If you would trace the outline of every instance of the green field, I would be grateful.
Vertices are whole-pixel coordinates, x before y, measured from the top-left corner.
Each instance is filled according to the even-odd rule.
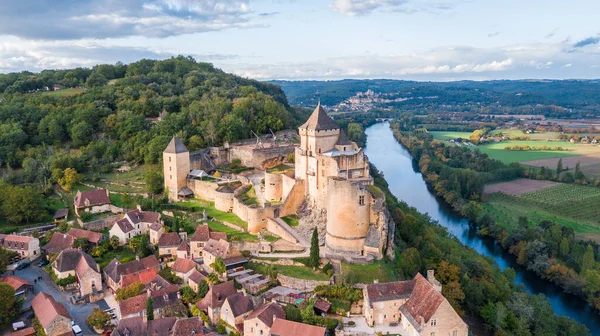
[[[598,204],[600,200],[600,189],[584,186],[569,184],[562,184],[556,186],[516,196],[497,194],[492,195],[483,204],[484,212],[494,217],[497,223],[509,230],[518,224],[518,217],[525,216],[532,222],[536,224],[543,220],[549,220],[573,229],[576,234],[595,234],[600,233],[600,225],[597,220],[600,216],[600,208]]]
[[[298,266],[276,265],[269,265],[256,262],[251,262],[247,264],[247,268],[252,269],[258,273],[265,274],[269,274],[269,270],[273,270],[277,273],[296,278],[303,279],[323,281],[326,281],[330,279],[328,275],[318,270],[314,272],[311,268],[304,266]]]
[[[395,266],[393,263],[380,260],[368,265],[349,264],[342,262],[341,271],[342,279],[346,279],[349,275],[354,278],[353,280],[358,283],[373,283],[373,280],[379,280],[379,282],[389,282],[399,280],[394,270]]]
[[[44,95],[55,96],[70,96],[79,94],[85,92],[86,89],[80,88],[68,88],[64,89],[55,91],[48,91],[43,93]]]
[[[566,142],[550,141],[532,141],[506,141],[481,145],[475,148],[487,154],[492,158],[507,164],[514,162],[542,159],[564,157],[568,156],[581,155],[574,150],[577,145]],[[550,151],[532,150],[528,151],[506,150],[505,147],[514,145],[523,146],[525,145],[541,147],[545,145],[551,147],[559,146],[570,150],[566,151]]]
[[[290,215],[282,217],[280,218],[291,227],[294,227],[299,225],[299,220],[300,220],[299,216],[295,215]]]
[[[117,192],[138,193],[142,193],[146,192],[145,176],[147,172],[163,170],[161,166],[156,164],[148,164],[146,165],[141,165],[127,172],[115,172],[100,174],[91,172],[84,175],[85,182],[101,188],[105,188]]]
[[[216,231],[225,232],[230,240],[253,241],[258,241],[258,236],[245,232],[235,230],[219,222],[211,221],[207,221],[210,228]],[[264,236],[265,240],[268,241],[273,242],[278,240],[278,238],[273,236]]]
[[[433,136],[434,139],[443,141],[447,141],[451,139],[461,138],[465,139],[469,139],[469,136],[473,133],[471,132],[463,132],[443,131],[432,131],[428,132]]]
[[[536,132],[532,134],[524,134],[521,130],[517,129],[497,129],[490,132],[491,134],[495,135],[502,131],[502,136],[506,136],[510,138],[527,136],[531,138],[531,140],[550,140],[557,139],[559,132]]]
[[[207,216],[210,217],[216,218],[217,220],[224,221],[237,225],[243,228],[247,229],[247,223],[239,218],[238,216],[232,213],[220,211],[214,208],[214,203],[205,201],[197,199],[192,199],[194,200],[184,202],[180,202],[176,203],[177,207],[180,207],[190,211],[202,213],[206,209]]]

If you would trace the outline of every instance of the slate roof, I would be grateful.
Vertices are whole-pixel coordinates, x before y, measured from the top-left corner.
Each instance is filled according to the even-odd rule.
[[[119,225],[118,226],[123,233],[127,233],[133,231],[134,229],[133,225],[125,218],[122,218],[115,223],[115,225]]]
[[[127,212],[124,217],[126,217],[129,219],[131,223],[136,224],[140,222],[151,223],[156,223],[158,222],[160,218],[160,214],[156,212],[136,210],[138,209]]]
[[[201,282],[202,280],[206,279],[206,275],[205,277],[202,273],[196,270],[192,272],[188,279],[197,284]]]
[[[0,282],[9,284],[15,291],[17,291],[23,286],[33,286],[33,284],[26,280],[20,277],[12,275],[4,275],[0,276]]]
[[[198,336],[205,335],[203,331],[203,322],[197,317],[191,317],[193,318],[181,319],[177,320],[173,328],[172,336],[188,336],[193,335]]]
[[[302,128],[319,131],[320,130],[328,130],[339,129],[340,127],[329,117],[324,109],[319,102],[319,103],[307,121],[307,122],[299,127]]]
[[[174,136],[166,148],[165,147],[164,153],[175,154],[181,153],[188,152],[187,148],[185,146],[177,136]]]
[[[53,297],[43,292],[39,292],[34,298],[31,303],[31,305],[35,313],[35,314],[43,328],[45,328],[53,321],[58,317],[62,316],[70,320],[72,319],[70,315],[63,304],[55,301]]]
[[[326,329],[322,327],[314,326],[306,324],[295,322],[277,318],[273,323],[270,333],[271,336],[296,336],[300,335],[305,336],[324,336]]]
[[[230,244],[226,241],[222,239],[219,240],[209,239],[205,245],[202,252],[206,252],[211,254],[218,258],[225,258],[227,255],[229,250]]]
[[[172,266],[172,270],[173,272],[182,273],[187,273],[192,270],[196,268],[196,263],[193,261],[189,259],[179,258],[178,257]]]
[[[65,209],[61,209],[57,210],[54,216],[53,215],[53,219],[59,219],[66,218],[68,215],[69,210],[66,207]]]
[[[285,313],[282,307],[278,304],[274,302],[270,302],[264,304],[256,309],[250,314],[248,316],[245,320],[250,320],[256,318],[260,320],[266,325],[270,327],[272,326],[274,321],[274,316],[278,319],[285,319]]]
[[[151,336],[161,336],[170,335],[177,320],[177,317],[163,317],[163,318],[152,320],[147,322],[146,331],[146,335]]]
[[[175,246],[179,246],[181,239],[178,233],[176,232],[169,232],[167,233],[163,233],[160,237],[158,242],[158,246],[161,247]]]
[[[349,139],[344,130],[341,130],[337,141],[336,144],[337,145],[343,146],[352,145],[352,143]]]
[[[98,189],[81,192],[82,191],[78,191],[75,197],[75,207],[79,208],[96,205],[111,204],[107,189]],[[89,205],[86,205],[85,202],[87,200],[89,201]]]
[[[177,247],[177,251],[184,251],[188,252],[190,251],[190,247],[186,240],[182,240],[178,248]]]
[[[391,282],[386,283],[372,284],[367,285],[367,291],[368,297],[370,302],[376,302],[400,299],[408,299],[411,295],[415,284],[414,280],[409,280],[405,281]]]
[[[206,295],[201,301],[196,304],[198,308],[202,310],[204,309],[221,307],[227,297],[236,293],[237,293],[233,280],[218,284],[211,287]]]
[[[240,316],[253,310],[254,309],[254,305],[252,301],[246,294],[242,292],[238,292],[234,294],[227,297],[226,300],[231,308],[233,316],[236,317]]]
[[[220,239],[227,240],[226,232],[220,232],[214,231],[206,224],[202,224],[197,227],[196,230],[191,238],[190,242],[207,242],[209,239],[220,240]]]
[[[74,241],[74,237],[70,235],[63,233],[58,232],[54,232],[54,233],[51,239],[47,244],[41,248],[49,253],[57,253],[69,248],[73,245]]]
[[[86,238],[90,243],[97,244],[102,240],[104,234],[96,232],[87,230],[85,230],[76,228],[72,228],[66,233],[74,237],[76,238],[74,239],[81,238]]]
[[[146,327],[141,316],[136,316],[134,317],[121,319],[112,334],[114,336],[123,336],[127,335],[132,336],[145,336]]]
[[[90,269],[98,273],[101,271],[95,260],[91,256],[84,252],[78,249],[66,249],[59,254],[53,265],[59,272],[64,272],[73,270],[79,275],[81,275]]]

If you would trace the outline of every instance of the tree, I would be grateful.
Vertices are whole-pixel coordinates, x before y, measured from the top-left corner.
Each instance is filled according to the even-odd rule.
[[[77,172],[78,171],[73,168],[66,168],[63,173],[62,176],[57,181],[64,190],[68,191],[72,190],[70,189],[77,184],[82,180],[83,176]]]
[[[118,301],[125,300],[136,296],[142,294],[145,288],[145,284],[138,282],[137,282],[122,288],[117,289],[115,299]]]
[[[43,207],[42,204],[43,197],[34,187],[28,186],[23,187],[11,186],[7,186],[3,188],[0,198],[2,202],[1,207],[2,213],[6,220],[12,223],[29,223],[40,219]]]
[[[568,239],[566,237],[562,239],[559,245],[559,252],[561,256],[568,256],[570,250],[569,243]]]
[[[319,267],[320,263],[319,239],[318,235],[318,231],[316,227],[315,227],[312,234],[310,251],[309,260],[308,266],[313,268],[314,269]]]
[[[76,238],[73,243],[73,248],[78,248],[85,252],[87,252],[88,249],[90,244],[87,238]]]
[[[112,248],[115,249],[119,247],[120,245],[120,241],[118,237],[113,235],[114,236],[110,237],[109,243]]]
[[[0,301],[0,311],[2,311],[0,318],[0,326],[12,321],[17,317],[20,312],[23,299],[16,297],[14,289],[10,285],[6,283],[0,283],[0,298],[2,298]]]
[[[224,263],[222,258],[218,257],[220,258],[216,258],[215,262],[209,266],[218,274],[224,274],[226,271],[226,267]]]
[[[556,172],[557,174],[557,180],[560,174],[563,170],[563,163],[562,158],[560,158],[557,164]]]
[[[10,261],[13,257],[17,256],[18,253],[13,251],[8,250],[0,246],[0,274],[1,274],[6,271],[6,267],[9,265]]]
[[[146,174],[145,177],[146,188],[149,193],[152,194],[160,194],[163,190],[164,185],[163,176],[159,171],[151,171]]]
[[[366,135],[363,128],[360,124],[356,123],[352,123],[348,124],[348,138],[352,141],[356,142],[359,146],[364,146],[366,142]]]
[[[197,293],[198,298],[204,298],[209,290],[209,286],[206,280],[204,279],[203,279],[199,282],[198,286]]]
[[[148,297],[146,301],[146,312],[147,320],[150,321],[154,319],[153,304],[152,298],[150,297]]]
[[[585,176],[581,170],[580,166],[580,162],[578,160],[575,167],[575,177],[574,175],[575,180],[581,180],[585,179]]]
[[[137,237],[133,237],[135,238],[130,239],[128,243],[129,248],[135,253],[138,250],[141,245],[140,239],[137,239]]]
[[[291,321],[298,322],[302,322],[302,317],[300,309],[293,305],[285,305],[284,308],[286,319]]]
[[[106,312],[98,308],[94,308],[92,314],[89,315],[87,320],[89,324],[93,327],[97,329],[105,330],[109,328],[111,325],[111,316]]]
[[[593,247],[589,244],[588,244],[585,252],[583,255],[581,267],[581,273],[583,274],[587,270],[592,269],[595,262]]]
[[[401,253],[399,260],[400,266],[405,275],[410,278],[414,277],[421,269],[422,265],[421,264],[421,258],[419,253],[416,248],[408,248]]]
[[[98,72],[92,72],[92,74],[88,77],[86,82],[86,86],[91,88],[96,87],[104,86],[108,83],[108,79],[102,74]]]

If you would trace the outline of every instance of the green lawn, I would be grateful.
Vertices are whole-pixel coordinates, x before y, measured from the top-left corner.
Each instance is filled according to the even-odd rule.
[[[282,217],[281,218],[282,220],[291,227],[294,227],[299,225],[299,220],[300,220],[299,216],[295,215],[290,215]]]
[[[508,138],[521,137],[525,136],[531,138],[531,140],[548,140],[557,139],[559,134],[558,132],[536,132],[532,134],[524,134],[521,130],[517,129],[497,129],[490,132],[491,134],[495,135],[501,132],[505,136],[510,137]]]
[[[280,173],[285,172],[289,170],[293,170],[295,168],[284,164],[280,164],[280,165],[274,167],[270,169],[268,169],[268,173]]]
[[[247,229],[247,223],[239,218],[238,216],[232,213],[219,211],[214,208],[214,203],[201,200],[197,199],[193,199],[185,202],[180,202],[176,203],[177,207],[180,207],[190,211],[202,213],[205,209],[208,216],[214,218],[221,221],[225,221],[239,226],[243,228]]]
[[[235,230],[219,222],[211,221],[207,221],[210,228],[216,231],[225,232],[230,240],[253,241],[258,241],[258,237],[249,233]]]
[[[428,132],[433,136],[434,139],[443,141],[447,141],[453,139],[460,138],[467,139],[468,141],[470,134],[471,136],[472,132],[463,132],[443,131],[432,131]]]
[[[550,141],[532,141],[506,141],[482,145],[474,147],[484,153],[488,154],[492,158],[507,163],[518,162],[532,160],[563,157],[577,155],[581,155],[573,150],[577,145],[566,142]],[[551,147],[559,146],[570,150],[566,151],[550,151],[532,150],[528,151],[506,150],[505,147],[514,145],[522,146],[527,145],[541,147],[545,145]]]
[[[102,269],[108,265],[113,258],[117,258],[120,263],[131,261],[135,259],[135,255],[133,251],[126,246],[120,246],[116,250],[108,251],[103,254],[99,257],[94,258],[101,268]]]
[[[319,271],[313,271],[311,268],[303,266],[291,266],[277,265],[273,265],[277,272],[282,274],[288,276],[296,278],[312,280],[325,281],[329,280],[331,278],[326,274]]]
[[[389,282],[399,280],[394,270],[395,266],[393,263],[380,260],[368,265],[363,265],[349,264],[342,262],[341,269],[343,280],[349,275],[352,275],[355,279],[357,283],[372,283],[376,278],[380,282]]]
[[[253,185],[248,191],[240,195],[240,199],[244,204],[249,205],[257,205],[259,204],[258,200],[256,196],[256,193]]]
[[[79,94],[85,92],[86,89],[80,88],[68,88],[64,89],[55,91],[49,91],[43,92],[44,95],[55,96],[70,96]]]
[[[141,165],[127,172],[119,172],[115,171],[108,173],[100,174],[93,172],[86,173],[84,176],[85,182],[102,188],[106,188],[112,191],[132,193],[141,193],[145,192],[145,174],[152,171],[161,171],[162,167],[157,164],[144,164],[146,165]],[[100,180],[104,180],[123,185],[110,184]]]

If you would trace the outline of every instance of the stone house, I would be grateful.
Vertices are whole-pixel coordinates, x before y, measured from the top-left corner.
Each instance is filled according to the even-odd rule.
[[[43,292],[39,292],[31,302],[32,308],[47,336],[55,336],[67,334],[72,332],[71,323],[72,318],[66,309],[64,305],[54,300],[53,297]]]
[[[136,210],[130,211],[123,215],[123,217],[115,223],[109,231],[110,237],[114,236],[118,237],[121,245],[126,244],[128,240],[142,234],[149,234],[151,244],[157,244],[164,231],[163,223],[160,218],[160,213],[147,211],[142,211],[139,207]]]
[[[93,245],[97,245],[101,242],[106,239],[106,236],[101,233],[88,230],[86,230],[75,228],[70,228],[70,230],[66,233],[69,235],[74,237],[74,239],[85,238],[89,243]]]
[[[444,297],[441,293],[442,285],[435,279],[434,271],[430,270],[426,280],[421,274],[417,274],[413,280],[367,285],[363,290],[364,302],[363,310],[368,325],[384,325],[398,321],[407,332],[409,336],[424,335],[441,335],[464,336],[468,335],[468,327]]]
[[[186,239],[182,239],[181,243],[180,244],[177,249],[176,253],[176,257],[178,258],[187,259],[190,255],[190,247]]]
[[[299,335],[306,336],[324,336],[326,332],[325,328],[287,320],[278,318],[274,318],[274,321],[270,331],[269,335],[274,336],[295,336]]]
[[[177,319],[174,317],[166,317],[145,322],[141,316],[137,316],[135,317],[121,319],[111,334],[111,336],[136,336],[157,335],[155,336],[164,335],[170,335],[170,334]]]
[[[244,321],[247,317],[254,309],[254,305],[251,299],[247,296],[245,292],[238,292],[227,297],[224,302],[221,311],[221,319],[227,323],[228,327],[227,326],[228,332],[234,329],[242,335],[244,331]]]
[[[243,322],[244,326],[243,331],[243,336],[259,336],[270,335],[271,327],[276,319],[285,319],[285,313],[282,307],[278,303],[272,302],[268,302],[257,308],[246,317]]]
[[[74,204],[75,212],[79,217],[82,212],[99,213],[111,211],[111,202],[109,196],[109,190],[100,188],[93,190],[82,192],[78,190],[74,199]]]
[[[230,247],[230,243],[222,239],[218,240],[209,239],[209,240],[205,245],[203,249],[203,254],[204,265],[209,267],[209,270],[211,264],[215,263],[218,258],[225,259],[229,253]]]
[[[190,275],[195,271],[197,272],[196,268],[197,264],[193,261],[189,259],[177,258],[175,262],[174,262],[172,266],[172,270],[176,275],[182,279],[184,283],[188,282]]]
[[[141,283],[147,285],[151,283],[155,280],[158,275],[157,271],[153,268],[148,268],[150,269],[145,269],[134,273],[125,275],[121,277],[120,287],[122,288],[126,287],[135,283]]]
[[[29,236],[11,235],[0,234],[0,246],[8,250],[16,252],[23,258],[28,258],[31,262],[40,256],[40,243],[38,238],[30,237]]]
[[[209,336],[216,336],[216,333],[211,333],[205,334],[203,326],[204,324],[199,317],[191,317],[193,318],[182,319],[178,319],[173,328],[171,336],[187,336],[191,335],[200,336],[204,335]]]
[[[1,275],[0,278],[0,283],[6,283],[10,285],[16,293],[25,292],[29,292],[33,293],[34,291],[33,284],[26,280],[20,277],[12,275]]]
[[[207,224],[200,224],[196,229],[193,235],[190,240],[190,254],[192,259],[202,258],[202,253],[204,245],[211,239],[216,240],[227,240],[226,233],[213,231]]]
[[[203,274],[197,270],[193,270],[189,276],[188,277],[188,284],[193,291],[196,292],[198,291],[198,287],[201,281],[206,279],[206,275]]]
[[[214,285],[210,288],[208,292],[204,298],[196,304],[197,308],[206,313],[211,323],[216,324],[218,321],[221,315],[220,316],[221,309],[226,298],[237,293],[233,280],[218,284]]]
[[[62,251],[73,247],[74,240],[80,238],[85,238],[92,245],[97,245],[101,242],[106,239],[106,236],[101,233],[96,232],[92,231],[75,228],[71,228],[67,233],[54,232],[54,233],[51,239],[46,245],[42,246],[42,250],[46,251],[46,253],[51,254],[59,253]]]
[[[92,294],[96,294],[102,291],[102,280],[100,272],[100,268],[92,257],[86,253],[78,249],[68,249],[61,252],[53,263],[52,268],[58,279],[62,279],[72,275],[76,277],[79,289],[79,293],[82,297]]]
[[[177,256],[177,250],[181,243],[182,239],[183,238],[179,235],[183,233],[172,232],[168,232],[161,235],[160,240],[159,238],[158,244],[159,256]]]
[[[186,310],[181,301],[181,294],[180,294],[177,286],[173,285],[166,288],[154,291],[147,289],[145,293],[136,296],[128,299],[122,300],[119,303],[119,308],[122,319],[134,317],[138,316],[143,318],[146,322],[146,302],[148,297],[152,298],[153,306],[154,318],[158,319],[163,317],[163,311],[170,306],[183,306],[183,310]]]
[[[150,255],[150,256],[140,259],[136,256],[136,260],[121,264],[117,259],[113,259],[103,270],[103,278],[107,287],[114,291],[122,287],[122,283],[123,277],[148,269],[153,269],[158,273],[160,270],[160,264],[154,255]]]

